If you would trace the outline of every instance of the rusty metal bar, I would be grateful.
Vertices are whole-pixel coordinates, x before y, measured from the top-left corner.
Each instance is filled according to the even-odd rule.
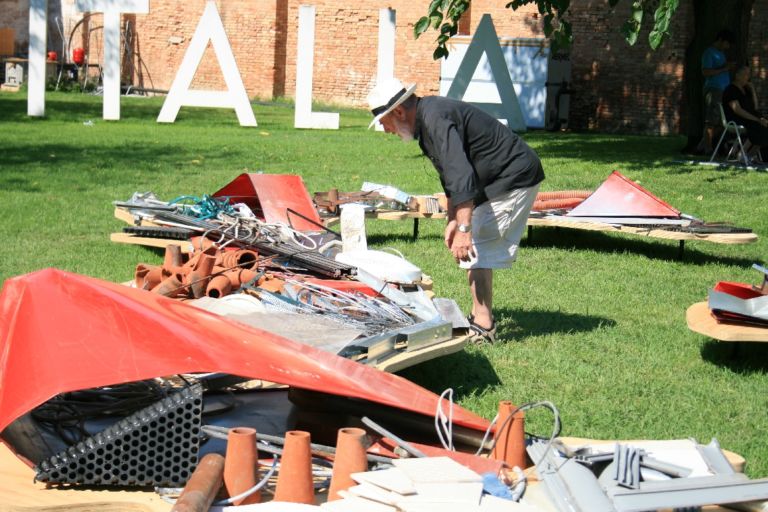
[[[213,453],[204,456],[201,460],[172,509],[171,512],[207,512],[213,502],[223,483],[224,463],[224,457],[219,454]]]

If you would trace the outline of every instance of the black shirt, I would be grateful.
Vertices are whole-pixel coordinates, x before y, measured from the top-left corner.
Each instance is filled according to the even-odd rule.
[[[740,123],[743,118],[737,115],[730,106],[730,102],[736,99],[742,109],[759,118],[760,116],[755,107],[754,98],[752,94],[751,85],[746,84],[743,91],[733,83],[724,90],[722,98],[722,105],[725,116],[728,121],[735,121]]]
[[[530,187],[544,180],[542,165],[537,155],[522,139],[492,116],[468,103],[442,97],[430,96],[419,99],[416,112],[415,135],[423,152],[431,160],[438,172],[444,190],[454,206],[474,198],[475,206],[516,189]]]

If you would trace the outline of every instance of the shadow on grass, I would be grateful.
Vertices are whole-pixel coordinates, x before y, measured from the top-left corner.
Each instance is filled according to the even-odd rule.
[[[367,239],[370,245],[383,245],[394,242],[414,242],[411,224],[407,222],[408,230],[403,232],[382,234],[376,234],[368,235]],[[417,240],[440,240],[442,243],[442,236],[437,234],[423,233],[419,233]],[[397,229],[400,230],[399,223]],[[402,223],[407,221],[398,221]]]
[[[681,258],[678,240],[653,239],[653,238],[638,239],[628,234],[619,234],[611,235],[600,232],[541,226],[536,226],[531,236],[526,236],[522,243],[525,247],[534,248],[551,248],[575,250],[581,249],[607,253],[622,253],[629,252],[644,256],[650,259],[676,261],[695,265],[722,264],[741,266],[750,266],[753,262],[753,258],[739,258],[711,255],[696,249],[694,245],[702,243],[714,246],[713,242],[697,241],[687,241]]]
[[[397,374],[438,394],[448,388],[453,388],[458,397],[471,395],[501,384],[501,381],[492,364],[484,354],[467,350],[437,358],[403,370]]]
[[[447,388],[453,388],[458,397],[480,393],[487,389],[502,383],[491,362],[482,352],[469,350],[460,352],[428,361],[399,372],[400,375],[436,393],[440,393]],[[526,336],[534,336],[561,333],[568,333],[592,331],[603,326],[612,326],[616,323],[609,318],[541,310],[531,311],[515,310],[501,308],[495,311],[502,324],[504,318],[511,318],[513,326],[500,326],[497,334],[498,344],[505,344],[510,351],[515,349],[516,340]]]
[[[701,348],[701,356],[706,361],[722,368],[727,368],[736,373],[742,374],[749,373],[764,373],[768,371],[768,344],[756,342],[722,342],[714,340],[708,340]]]
[[[568,334],[592,331],[602,327],[611,327],[617,325],[613,319],[597,316],[567,313],[558,311],[536,310],[517,310],[506,308],[494,309],[494,314],[500,325],[497,334],[498,340],[512,344],[524,337],[557,334]],[[504,320],[511,319],[509,323]]]

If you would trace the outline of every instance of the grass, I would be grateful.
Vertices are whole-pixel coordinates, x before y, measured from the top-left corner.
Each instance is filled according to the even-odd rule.
[[[721,279],[757,283],[759,276],[749,266],[765,260],[768,225],[768,175],[753,171],[725,170],[676,164],[682,138],[534,132],[524,137],[541,155],[547,177],[541,190],[593,189],[616,169],[684,212],[712,221],[728,221],[754,230],[761,237],[755,245],[733,246],[688,241],[684,260],[677,259],[677,242],[537,227],[531,240],[525,239],[514,268],[496,273],[495,304],[502,342],[490,347],[476,347],[403,371],[406,377],[438,393],[451,386],[463,406],[491,418],[499,400],[555,402],[562,415],[564,435],[610,439],[718,438],[723,447],[744,455],[751,477],[768,476],[768,440],[765,436],[768,401],[768,346],[743,343],[733,355],[731,345],[716,342],[687,330],[684,311],[691,304],[705,299],[707,290]],[[26,117],[26,98],[20,94],[0,93],[0,127],[3,144],[0,165],[0,237],[4,242],[0,281],[49,266],[115,281],[127,280],[138,262],[158,263],[162,256],[150,249],[109,243],[109,234],[123,227],[113,216],[112,201],[128,199],[134,191],[153,191],[162,199],[213,192],[244,171],[301,174],[309,191],[358,190],[364,180],[391,184],[414,194],[440,191],[436,173],[415,144],[404,144],[393,137],[365,129],[370,117],[365,111],[341,110],[341,129],[335,132],[292,129],[293,107],[285,104],[254,104],[258,128],[239,128],[233,111],[183,108],[175,125],[155,123],[163,99],[122,98],[122,121],[102,121],[100,97],[48,93],[45,120]],[[412,243],[410,222],[371,221],[367,226],[370,244],[397,248],[434,279],[436,294],[456,299],[466,311],[470,303],[464,277],[442,245],[442,221],[421,221],[421,237]],[[549,412],[531,412],[527,430],[546,435],[552,427]]]

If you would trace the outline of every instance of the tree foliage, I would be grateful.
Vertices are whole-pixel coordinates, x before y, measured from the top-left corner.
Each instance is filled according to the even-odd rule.
[[[633,0],[630,17],[623,23],[621,30],[627,42],[632,46],[636,43],[647,14],[653,14],[652,28],[649,34],[649,46],[654,49],[658,48],[669,31],[670,22],[678,7],[680,0]],[[429,5],[427,15],[420,18],[414,27],[414,34],[416,38],[431,29],[439,31],[436,41],[437,45],[432,57],[436,60],[448,56],[447,41],[458,32],[458,24],[462,16],[469,8],[471,0],[432,0]],[[571,0],[512,0],[504,6],[515,10],[529,4],[535,4],[542,18],[544,35],[551,40],[553,48],[567,48],[571,43],[573,38],[571,24],[568,18]],[[621,0],[607,0],[607,6],[613,9]]]

